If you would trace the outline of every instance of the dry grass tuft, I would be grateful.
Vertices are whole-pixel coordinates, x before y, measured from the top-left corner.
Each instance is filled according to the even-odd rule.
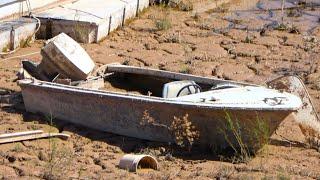
[[[193,9],[193,3],[189,0],[169,0],[168,5],[169,7],[182,11],[192,11]]]
[[[262,120],[257,116],[255,120],[249,120],[251,123],[250,127],[247,127],[248,125],[243,126],[236,117],[233,117],[230,113],[226,112],[225,122],[223,122],[221,127],[220,132],[224,137],[229,146],[231,147],[234,152],[234,156],[231,158],[232,162],[239,163],[244,162],[248,162],[252,157],[255,153],[259,152],[258,150],[268,144],[269,144],[270,130],[269,126],[264,119]]]

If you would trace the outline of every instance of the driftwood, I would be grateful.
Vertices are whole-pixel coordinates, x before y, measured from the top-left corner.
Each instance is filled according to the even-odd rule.
[[[71,136],[66,134],[60,133],[45,133],[41,130],[37,130],[33,131],[30,131],[14,133],[1,134],[0,137],[0,144],[16,142],[20,141],[31,140],[35,139],[46,138],[57,137],[62,139],[66,139],[70,137]]]

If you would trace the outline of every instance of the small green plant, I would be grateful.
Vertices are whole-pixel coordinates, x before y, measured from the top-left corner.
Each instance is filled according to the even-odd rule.
[[[233,117],[230,113],[226,112],[225,121],[222,125],[222,128],[219,130],[228,144],[233,150],[235,155],[233,160],[236,162],[246,162],[251,159],[252,155],[259,149],[269,143],[270,131],[269,125],[267,124],[265,120],[261,120],[257,115],[256,119],[252,120],[247,120],[248,123],[246,125],[242,125],[240,121],[235,117]]]
[[[168,18],[163,18],[159,19],[155,21],[156,27],[157,29],[161,31],[163,30],[167,30],[171,28],[172,27],[171,22]]]
[[[48,139],[49,143],[48,160],[46,166],[43,176],[44,179],[49,179],[47,180],[56,179],[61,179],[66,171],[71,167],[72,163],[73,156],[73,152],[72,149],[65,146],[59,146],[59,139],[54,138],[50,138]],[[50,127],[52,126],[53,126],[53,117],[51,114],[47,121],[50,123]],[[53,132],[52,131],[51,128],[50,128],[49,133]]]
[[[280,31],[286,31],[288,29],[287,25],[283,24],[285,23],[281,23],[277,25],[277,27],[276,25],[274,29]]]
[[[253,42],[251,38],[248,36],[246,36],[245,43],[250,43],[251,44]]]
[[[19,47],[21,48],[30,47],[30,43],[31,43],[33,38],[31,37],[33,36],[30,36],[25,39],[21,39],[20,42]]]
[[[289,9],[287,12],[287,16],[290,17],[301,17],[302,15],[302,14],[299,10],[293,9]]]
[[[15,143],[15,145],[13,149],[14,152],[23,152],[23,145],[22,147],[21,143]]]
[[[287,175],[283,173],[279,173],[278,175],[277,173],[277,179],[280,180],[290,180],[291,178]]]
[[[191,74],[192,72],[192,68],[191,70],[190,66],[186,65],[183,65],[179,71],[181,73],[187,74]]]
[[[9,47],[10,45],[9,44],[7,45],[2,48],[2,52],[8,52],[10,48]]]
[[[281,23],[277,24],[274,28],[275,30],[282,31],[286,31],[290,33],[296,34],[300,34],[300,29],[299,31],[298,27],[293,24],[292,25]]]
[[[157,29],[157,30],[161,31],[163,30],[167,30],[171,28],[172,26],[171,21],[169,17],[170,13],[170,9],[166,8],[168,7],[164,5],[160,5],[160,13],[158,17],[153,19],[154,22]]]
[[[195,21],[199,21],[201,17],[199,14],[199,13],[196,12],[192,17]]]
[[[222,128],[220,132],[222,133],[225,139],[230,146],[234,151],[235,152],[235,156],[241,161],[239,162],[244,162],[248,161],[251,157],[250,158],[250,153],[249,149],[247,145],[244,141],[244,131],[243,127],[241,127],[239,122],[238,119],[234,119],[227,111],[226,114],[225,119],[226,121],[223,128]],[[231,133],[231,137],[230,135]],[[234,140],[235,138],[235,142]]]

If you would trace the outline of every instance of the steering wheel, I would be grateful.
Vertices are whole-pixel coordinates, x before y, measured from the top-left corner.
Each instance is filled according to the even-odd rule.
[[[201,87],[199,85],[195,84],[191,84],[187,85],[181,88],[177,94],[176,97],[179,97],[183,90],[187,88],[189,92],[188,96],[189,94],[193,94],[192,93],[190,89],[190,87],[194,87],[195,89],[195,93],[198,93],[202,91]]]

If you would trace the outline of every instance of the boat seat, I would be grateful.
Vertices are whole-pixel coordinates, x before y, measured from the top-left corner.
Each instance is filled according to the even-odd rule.
[[[177,81],[166,83],[163,88],[162,97],[165,98],[173,98],[187,95],[199,93],[201,92],[201,87],[194,82],[194,81],[185,80],[183,81]]]

